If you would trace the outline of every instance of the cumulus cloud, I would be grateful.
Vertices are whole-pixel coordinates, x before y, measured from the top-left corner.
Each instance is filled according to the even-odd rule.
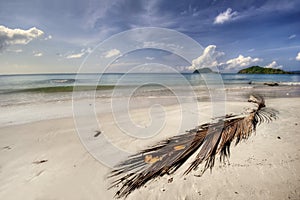
[[[111,57],[120,55],[122,53],[117,49],[113,49],[111,50],[110,50],[105,53],[104,54],[105,59],[106,58],[110,58]]]
[[[253,58],[249,56],[247,57],[242,56],[244,55],[239,55],[238,57],[230,59],[224,62],[221,62],[218,60],[222,58],[220,57],[224,57],[225,53],[221,51],[217,51],[215,45],[208,45],[204,50],[201,56],[200,56],[192,61],[192,66],[186,67],[187,70],[193,70],[203,68],[212,68],[216,67],[221,70],[224,71],[234,71],[238,70],[242,68],[248,67],[257,63],[258,62],[262,61],[262,59],[258,58]],[[278,66],[276,62],[275,62],[277,67],[281,67],[282,66]]]
[[[274,61],[272,62],[264,67],[265,68],[269,68],[280,69],[284,66],[280,65],[278,65],[276,61]]]
[[[210,45],[206,47],[203,52],[202,55],[192,61],[192,66],[190,66],[186,69],[191,70],[193,70],[202,68],[206,68],[217,67],[219,64],[217,60],[217,58],[218,58],[224,55],[224,52],[222,52],[216,51],[216,46],[214,45]]]
[[[238,12],[234,11],[233,13],[231,8],[229,8],[224,12],[220,13],[219,15],[215,17],[214,24],[222,24],[233,19],[234,17],[238,15]]]
[[[300,61],[300,53],[299,51],[296,57],[296,60],[299,61]]]
[[[247,57],[242,56],[244,55],[240,55],[236,58],[231,59],[227,61],[225,62],[227,63],[223,63],[219,64],[222,65],[223,69],[228,70],[239,69],[245,67],[249,67],[249,66],[254,64],[262,60],[259,58],[253,58],[249,56]]]
[[[23,45],[27,44],[34,39],[39,37],[43,35],[44,33],[43,31],[38,29],[35,27],[31,28],[27,30],[19,29],[11,29],[4,26],[0,26],[0,51],[5,49],[9,46],[17,44]]]

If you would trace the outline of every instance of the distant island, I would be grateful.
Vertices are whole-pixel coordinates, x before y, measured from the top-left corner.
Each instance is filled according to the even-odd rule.
[[[238,72],[240,74],[293,74],[292,72],[288,72],[280,69],[268,68],[261,67],[259,66],[254,66],[247,68],[243,69]]]
[[[208,73],[218,73],[216,72],[215,72],[209,68],[199,68],[201,69],[196,69],[193,73],[193,74]]]

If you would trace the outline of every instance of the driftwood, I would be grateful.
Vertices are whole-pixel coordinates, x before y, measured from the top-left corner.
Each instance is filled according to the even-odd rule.
[[[94,137],[98,137],[102,132],[100,131],[96,131],[95,130],[96,134],[94,134]]]
[[[116,198],[127,197],[133,191],[141,187],[151,180],[157,177],[174,173],[179,168],[195,153],[198,152],[194,160],[183,174],[187,174],[196,169],[201,163],[205,163],[202,174],[208,169],[212,169],[214,165],[216,155],[219,154],[221,162],[230,155],[230,147],[233,142],[237,145],[240,141],[248,139],[251,134],[256,131],[256,126],[264,122],[269,122],[277,118],[277,111],[265,107],[265,101],[261,96],[255,95],[251,95],[248,101],[253,103],[257,106],[246,114],[234,115],[228,115],[218,118],[217,121],[200,125],[194,129],[188,131],[184,134],[175,136],[162,141],[155,145],[136,154],[131,156],[126,160],[117,165],[114,170],[110,173],[109,178],[114,178],[109,189],[118,186],[119,188],[115,196]]]
[[[33,164],[39,164],[44,163],[49,161],[47,160],[40,160],[38,161],[34,161]]]

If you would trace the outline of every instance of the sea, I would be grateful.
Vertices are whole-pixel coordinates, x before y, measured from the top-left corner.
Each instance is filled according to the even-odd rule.
[[[181,91],[179,95],[188,95],[188,92],[192,91],[202,100],[209,99],[209,95],[212,90],[226,91],[227,95],[236,97],[253,92],[257,92],[270,97],[300,97],[300,74],[189,74],[144,73],[120,74],[115,73],[107,74],[33,74],[11,75],[0,75],[0,106],[20,105],[25,104],[52,101],[60,101],[69,100],[74,97],[73,93],[84,90],[89,91],[94,90],[96,98],[108,98],[120,96],[132,95],[136,97],[143,96],[172,96],[177,95],[176,91]],[[269,86],[264,84],[277,82],[278,86]]]

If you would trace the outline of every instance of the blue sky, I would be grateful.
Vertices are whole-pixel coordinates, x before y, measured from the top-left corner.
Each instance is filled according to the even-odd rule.
[[[171,1],[153,0],[142,1],[132,0],[63,0],[44,1],[34,0],[29,1],[17,0],[0,1],[0,74],[21,73],[49,73],[76,72],[86,56],[102,41],[117,33],[135,28],[150,27],[158,27],[172,29],[187,35],[203,46],[204,50],[198,54],[190,64],[175,57],[172,53],[159,50],[147,50],[130,54],[116,60],[120,67],[124,62],[123,66],[146,61],[138,61],[141,56],[152,62],[181,66],[177,69],[185,72],[200,67],[204,63],[208,66],[213,66],[224,72],[235,72],[242,68],[254,65],[279,68],[286,70],[300,70],[300,1],[294,0],[215,0],[189,1],[175,0]],[[112,56],[116,56],[122,53],[115,49],[111,49]],[[211,63],[203,62],[205,56],[211,57]]]

